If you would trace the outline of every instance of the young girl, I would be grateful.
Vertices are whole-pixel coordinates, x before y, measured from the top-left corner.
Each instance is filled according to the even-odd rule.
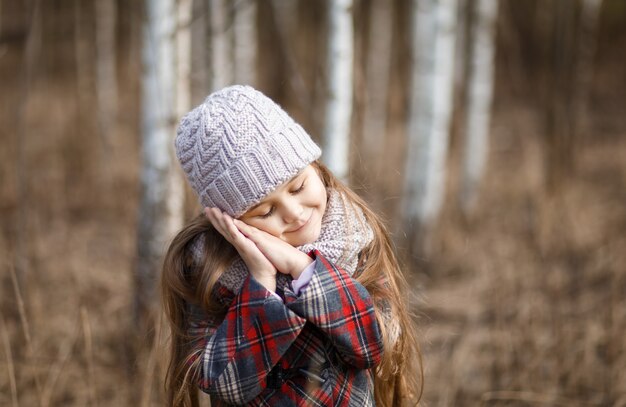
[[[212,405],[289,406],[398,406],[411,402],[416,405],[421,394],[421,362],[412,322],[407,310],[405,285],[385,227],[359,196],[338,181],[318,160],[321,150],[289,115],[263,94],[247,86],[232,86],[214,93],[181,120],[176,137],[176,153],[184,171],[205,210],[178,233],[167,251],[162,276],[162,296],[172,332],[171,355],[166,385],[170,406],[198,406],[198,388],[211,395]]]

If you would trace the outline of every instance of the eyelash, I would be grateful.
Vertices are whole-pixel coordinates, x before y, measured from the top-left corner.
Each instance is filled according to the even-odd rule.
[[[264,219],[268,218],[274,213],[275,209],[275,208],[273,205],[268,212],[262,215],[259,215],[260,218]],[[293,195],[295,195],[299,193],[303,190],[305,186],[305,182],[301,182],[303,183],[295,190],[289,192]]]
[[[303,181],[301,185],[295,190],[290,192],[293,195],[300,193],[304,188],[305,186],[305,182]]]
[[[265,214],[258,216],[263,219],[270,217],[274,212],[276,207],[272,206],[269,211]]]

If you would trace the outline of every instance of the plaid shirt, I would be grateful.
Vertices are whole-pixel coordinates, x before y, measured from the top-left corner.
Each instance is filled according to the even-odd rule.
[[[311,253],[317,259],[314,273],[307,287],[297,296],[286,286],[283,293],[284,303],[253,278],[248,277],[240,292],[234,298],[223,320],[213,322],[206,319],[192,323],[191,334],[198,335],[196,358],[200,358],[199,387],[212,396],[212,405],[287,406],[374,406],[372,367],[379,363],[383,350],[382,340],[369,292],[343,270],[328,261],[317,250]]]

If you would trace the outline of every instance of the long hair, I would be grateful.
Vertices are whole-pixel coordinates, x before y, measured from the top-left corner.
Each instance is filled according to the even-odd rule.
[[[235,248],[215,230],[203,213],[193,219],[175,236],[168,249],[164,259],[161,281],[161,294],[163,306],[170,328],[170,353],[165,383],[168,406],[181,406],[198,407],[198,396],[196,383],[199,359],[194,357],[199,350],[193,348],[193,343],[196,337],[189,335],[191,313],[189,305],[197,307],[207,314],[217,318],[225,314],[226,310],[222,304],[218,303],[212,293],[214,285],[229,265],[237,256]],[[203,265],[197,265],[191,253],[191,247],[201,235],[205,240],[203,249],[205,260]]]
[[[340,181],[320,161],[312,163],[327,189],[335,189],[346,197],[348,203],[361,209],[374,233],[373,241],[361,252],[356,280],[366,288],[372,297],[383,339],[384,351],[381,362],[374,370],[374,392],[377,406],[388,407],[419,404],[423,387],[423,370],[414,321],[405,301],[408,296],[407,282],[402,274],[387,231],[382,221],[368,206],[363,199]],[[161,288],[164,307],[171,328],[170,357],[165,386],[169,406],[198,407],[197,380],[197,363],[190,363],[194,358],[193,339],[188,335],[189,321],[189,303],[198,306],[208,315],[220,318],[226,311],[211,295],[214,285],[237,255],[236,250],[213,227],[203,214],[195,218],[180,231],[170,245],[165,257],[161,281]],[[190,253],[190,247],[199,235],[204,235],[205,263],[200,267],[194,266]],[[388,324],[390,318],[394,323]]]
[[[361,209],[374,233],[373,241],[365,248],[361,254],[356,280],[365,287],[372,297],[376,313],[382,333],[384,348],[382,360],[375,370],[374,382],[375,386],[374,392],[377,406],[390,407],[419,404],[423,388],[423,371],[421,355],[417,339],[417,332],[413,318],[406,302],[408,295],[408,286],[399,266],[387,229],[380,218],[366,203],[363,199],[339,180],[321,163],[315,161],[314,165],[327,188],[334,189],[346,196],[348,202]],[[394,321],[389,325],[383,315],[388,315]]]

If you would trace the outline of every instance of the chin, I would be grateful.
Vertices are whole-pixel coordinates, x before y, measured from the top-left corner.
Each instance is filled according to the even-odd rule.
[[[300,246],[311,243],[315,242],[318,238],[320,234],[320,230],[319,229],[311,233],[304,234],[300,236],[295,237],[289,242],[294,246]]]

